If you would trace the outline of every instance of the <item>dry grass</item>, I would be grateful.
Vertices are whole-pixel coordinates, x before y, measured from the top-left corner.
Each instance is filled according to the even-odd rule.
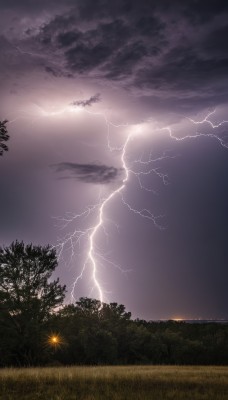
[[[123,400],[127,399],[136,400],[164,400],[168,399],[183,400],[228,400],[228,367],[186,367],[164,366],[118,366],[114,367],[82,367],[7,369],[0,370],[0,400],[104,400]]]

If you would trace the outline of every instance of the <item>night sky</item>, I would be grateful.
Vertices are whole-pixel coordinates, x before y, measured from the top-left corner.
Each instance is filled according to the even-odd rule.
[[[228,2],[224,0],[209,1],[145,0],[0,0],[0,80],[0,120],[8,118],[9,152],[0,157],[0,245],[8,245],[16,239],[37,244],[50,244],[56,247],[59,257],[59,266],[55,273],[68,288],[66,302],[71,301],[72,284],[81,273],[88,254],[90,236],[99,219],[100,208],[109,196],[123,186],[103,207],[103,225],[96,231],[93,256],[96,260],[96,278],[102,290],[104,301],[122,303],[137,317],[148,319],[179,318],[228,319],[228,178],[228,54],[227,50],[228,24]],[[99,291],[94,281],[92,262],[88,260],[82,277],[74,288],[74,299],[84,296],[99,298]]]

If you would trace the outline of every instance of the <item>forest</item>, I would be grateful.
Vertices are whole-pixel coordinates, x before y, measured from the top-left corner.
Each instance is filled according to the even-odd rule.
[[[89,365],[126,365],[130,364],[173,365],[228,365],[228,324],[209,323],[193,324],[173,321],[159,322],[132,319],[131,312],[126,311],[125,306],[114,302],[107,304],[95,299],[83,297],[73,304],[65,304],[66,286],[59,284],[59,279],[53,280],[51,276],[58,264],[55,250],[49,246],[44,247],[29,245],[16,241],[8,247],[0,247],[0,366],[28,366]]]

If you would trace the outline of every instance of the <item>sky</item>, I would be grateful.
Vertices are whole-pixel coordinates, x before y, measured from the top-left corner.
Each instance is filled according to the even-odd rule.
[[[108,302],[122,303],[136,317],[147,319],[162,319],[177,318],[228,319],[227,265],[228,205],[228,72],[227,34],[228,36],[228,1],[126,0],[39,0],[0,0],[0,120],[8,119],[9,151],[0,158],[0,244],[7,246],[15,239],[42,245],[49,244],[56,248],[59,264],[55,274],[68,289],[66,302],[77,300],[81,296],[93,297]]]

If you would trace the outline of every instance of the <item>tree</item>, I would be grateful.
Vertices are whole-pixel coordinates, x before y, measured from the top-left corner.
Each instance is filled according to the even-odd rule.
[[[0,121],[0,156],[2,156],[4,151],[8,151],[8,147],[4,142],[8,141],[9,139],[9,137],[6,125],[8,121],[6,120],[2,121]]]
[[[98,316],[101,308],[101,302],[98,300],[85,297],[80,297],[79,301],[76,302],[76,310],[81,314],[85,316],[92,316],[90,315]]]
[[[51,276],[57,265],[56,252],[48,246],[45,247],[29,245],[17,241],[12,243],[9,247],[0,248],[0,316],[1,334],[5,335],[6,343],[9,337],[14,338],[7,344],[7,348],[12,347],[10,353],[19,364],[32,364],[38,362],[42,337],[42,330],[49,316],[58,307],[62,304],[65,296],[65,286],[61,286],[58,279],[50,281]]]

